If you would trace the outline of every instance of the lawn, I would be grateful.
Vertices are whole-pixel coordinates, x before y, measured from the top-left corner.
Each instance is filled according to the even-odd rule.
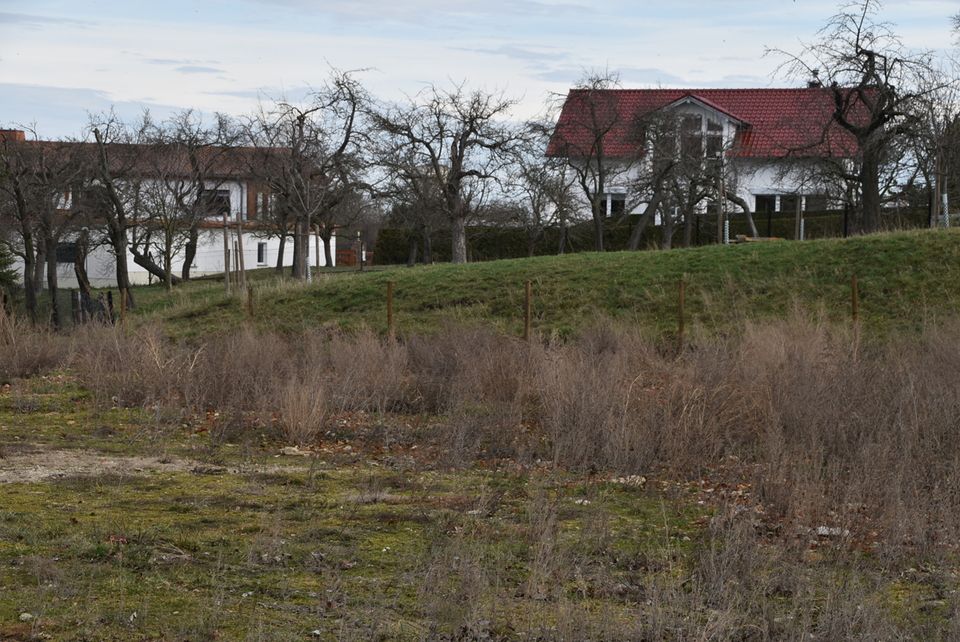
[[[522,327],[525,280],[533,281],[534,328],[542,334],[570,335],[603,315],[635,324],[658,336],[669,335],[677,328],[678,282],[685,280],[687,327],[708,332],[726,332],[748,320],[786,316],[794,307],[839,321],[850,317],[851,277],[858,277],[861,321],[867,331],[915,330],[953,313],[960,303],[960,230],[901,232],[854,238],[795,242],[787,241],[693,248],[670,251],[590,253],[469,264],[382,268],[361,273],[356,271],[321,272],[310,285],[281,281],[270,271],[255,275],[255,323],[260,327],[292,332],[308,327],[369,327],[383,333],[386,329],[386,284],[395,281],[395,313],[399,332],[431,330],[452,319],[490,324],[505,332],[518,333]],[[157,286],[136,289],[142,317],[159,318],[173,336],[189,337],[213,333],[239,326],[245,318],[245,296],[226,297],[221,282],[198,282],[182,286],[169,295]]]

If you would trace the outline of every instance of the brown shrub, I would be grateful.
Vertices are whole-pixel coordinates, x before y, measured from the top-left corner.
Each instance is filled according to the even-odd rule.
[[[277,411],[281,433],[286,442],[301,445],[314,443],[324,430],[324,425],[327,415],[327,396],[319,376],[305,380],[292,378],[285,381],[279,391]]]
[[[66,337],[54,333],[44,326],[34,326],[9,316],[0,308],[0,384],[13,379],[27,377],[48,372],[65,365],[69,354],[69,342]]]

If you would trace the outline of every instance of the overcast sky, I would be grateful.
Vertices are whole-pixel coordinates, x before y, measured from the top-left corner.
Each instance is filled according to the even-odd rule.
[[[517,113],[521,118],[537,113],[550,92],[564,92],[587,69],[607,68],[619,71],[624,87],[691,86],[728,87],[789,85],[791,81],[772,76],[778,60],[763,55],[768,46],[797,50],[836,10],[837,0],[472,0],[167,0],[0,0],[0,124],[35,123],[44,137],[79,135],[89,113],[116,105],[122,116],[135,116],[145,105],[159,115],[184,107],[238,114],[251,110],[260,96],[298,98],[311,86],[322,83],[331,65],[343,69],[366,69],[361,78],[371,92],[384,99],[399,99],[432,82],[468,81],[469,85],[502,90],[521,99]],[[952,45],[948,19],[960,9],[960,0],[888,0],[882,16],[895,24],[907,47],[948,50]]]

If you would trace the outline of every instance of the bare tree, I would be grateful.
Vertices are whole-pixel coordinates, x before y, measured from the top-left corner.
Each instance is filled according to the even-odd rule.
[[[274,197],[272,220],[283,228],[275,230],[284,240],[288,232],[287,224],[293,223],[294,251],[293,275],[304,280],[308,275],[309,231],[316,225],[320,226],[326,259],[331,260],[331,239],[336,224],[328,215],[339,202],[365,184],[362,178],[363,163],[360,145],[365,138],[361,120],[370,99],[353,73],[334,70],[325,86],[312,94],[309,102],[302,106],[285,101],[270,109],[261,109],[247,124],[248,141],[261,151],[256,157],[258,176],[269,188]]]
[[[135,235],[140,244],[153,248],[162,260],[162,280],[168,289],[183,279],[189,278],[190,268],[196,254],[200,224],[207,218],[218,214],[219,201],[214,197],[225,182],[245,167],[236,158],[236,142],[240,134],[229,118],[221,114],[215,115],[213,125],[207,126],[195,111],[185,110],[146,130],[143,143],[145,147],[142,162],[151,180],[142,181],[141,209],[142,214]],[[173,274],[173,258],[184,252],[184,262],[180,278]]]
[[[535,121],[527,124],[527,134],[516,147],[513,160],[509,169],[506,188],[515,205],[508,208],[512,224],[522,227],[525,231],[528,256],[532,256],[536,247],[548,228],[556,227],[559,232],[557,252],[562,254],[566,249],[568,223],[575,214],[574,174],[562,159],[544,156],[552,128],[542,122]]]
[[[594,248],[603,252],[605,219],[608,215],[606,198],[608,190],[612,185],[629,181],[642,150],[642,140],[637,137],[640,132],[633,121],[623,115],[618,108],[618,98],[612,90],[619,89],[619,77],[609,72],[587,74],[566,97],[565,118],[558,124],[548,151],[549,155],[564,159],[576,177],[576,181],[589,205],[594,226]]]
[[[20,257],[24,264],[23,274],[25,305],[31,320],[37,322],[37,302],[36,263],[38,259],[37,228],[38,224],[31,203],[34,192],[32,186],[32,172],[26,145],[21,141],[9,135],[0,136],[0,223],[0,227],[4,232],[2,239],[12,254]]]
[[[146,177],[143,165],[144,151],[149,148],[149,132],[153,124],[147,113],[135,127],[129,127],[113,111],[91,117],[90,129],[93,133],[95,146],[95,157],[92,161],[91,172],[94,178],[89,199],[97,211],[98,216],[107,226],[107,240],[115,259],[117,286],[126,294],[128,308],[134,305],[127,260],[128,251],[145,259],[141,251],[142,237],[136,239],[132,233],[138,224],[142,206],[143,182]],[[154,264],[154,273],[161,277],[163,271]]]
[[[421,260],[425,265],[433,262],[432,234],[443,226],[446,217],[439,188],[435,182],[428,179],[417,165],[410,149],[390,149],[394,155],[388,159],[384,156],[381,161],[390,168],[388,179],[380,188],[380,195],[392,204],[387,219],[391,225],[408,230],[408,267],[417,263],[418,250],[422,247]]]
[[[882,167],[899,139],[909,135],[916,124],[916,102],[932,89],[929,77],[933,68],[933,55],[929,52],[906,51],[890,24],[878,19],[880,0],[858,0],[845,3],[818,33],[817,39],[797,53],[773,50],[786,58],[781,69],[793,77],[822,79],[833,104],[831,119],[817,144],[822,146],[838,127],[849,135],[855,144],[856,164],[853,172],[860,198],[855,222],[858,232],[872,232],[878,228],[882,193]]]
[[[516,102],[500,94],[479,90],[469,91],[462,85],[455,85],[449,91],[432,86],[409,100],[408,104],[384,108],[375,114],[375,122],[382,135],[380,158],[383,168],[395,183],[418,187],[423,192],[429,187],[440,197],[437,203],[450,224],[452,245],[451,258],[454,263],[465,263],[467,259],[466,231],[468,220],[475,214],[500,178],[501,171],[509,161],[510,150],[518,138],[518,132],[505,122]]]
[[[58,301],[57,247],[66,232],[70,230],[76,219],[78,209],[74,207],[73,196],[81,177],[82,164],[79,155],[81,147],[71,142],[38,141],[35,132],[31,132],[34,140],[17,140],[4,136],[0,142],[0,164],[3,168],[1,189],[7,194],[8,214],[16,223],[15,228],[19,233],[18,253],[25,262],[24,276],[27,306],[30,316],[36,319],[36,266],[34,262],[42,256],[46,263],[46,278],[50,301],[50,320],[54,327],[61,327],[62,321]]]

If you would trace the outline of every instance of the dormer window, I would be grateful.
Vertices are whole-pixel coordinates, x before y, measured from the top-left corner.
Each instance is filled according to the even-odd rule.
[[[721,123],[708,118],[705,135],[706,137],[706,158],[713,159],[721,157],[724,145],[723,140],[724,127]]]
[[[231,207],[230,190],[226,189],[217,189],[215,190],[207,190],[202,193],[203,202],[203,206],[207,216],[216,217],[222,217],[224,214],[231,215]]]
[[[684,158],[695,159],[703,158],[703,117],[700,115],[691,114],[685,115],[681,118],[681,152]]]

